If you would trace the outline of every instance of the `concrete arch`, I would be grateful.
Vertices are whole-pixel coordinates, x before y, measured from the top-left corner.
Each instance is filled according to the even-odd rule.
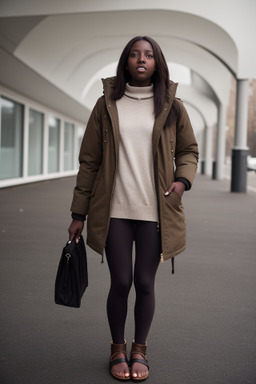
[[[209,50],[211,50],[213,59],[217,56],[229,68],[235,73],[237,70],[238,54],[235,44],[229,35],[215,24],[200,17],[179,12],[169,11],[146,11],[128,11],[122,12],[68,15],[51,16],[44,19],[22,40],[14,52],[15,56],[31,67],[37,72],[62,89],[68,86],[68,91],[77,96],[78,92],[74,88],[82,81],[86,82],[87,78],[86,73],[91,74],[95,70],[99,70],[99,65],[109,64],[109,60],[117,60],[122,48],[133,35],[146,34],[155,38],[164,49],[167,57],[172,55],[172,51],[187,52],[184,61],[197,50],[200,54],[202,64],[206,56],[210,57]],[[133,32],[131,36],[130,19],[133,23]],[[97,25],[97,37],[95,33],[95,25]],[[116,34],[118,30],[122,31],[121,35]],[[162,21],[155,24],[155,19]],[[84,72],[84,80],[80,75]],[[207,34],[201,32],[207,29]],[[105,25],[109,25],[107,31]],[[97,62],[97,58],[103,62]],[[79,76],[79,82],[75,80]],[[197,65],[201,64],[198,59]]]
[[[251,47],[250,41],[245,38],[249,36],[255,36],[256,32],[255,19],[256,5],[254,1],[250,0],[237,1],[227,0],[225,2],[218,0],[206,4],[204,0],[199,0],[192,2],[185,0],[174,2],[167,0],[159,0],[157,3],[153,0],[141,0],[140,2],[131,0],[127,3],[110,0],[106,3],[99,0],[89,0],[85,2],[82,0],[77,0],[75,3],[65,2],[58,0],[46,0],[43,2],[29,2],[22,0],[14,0],[11,2],[7,0],[2,0],[0,9],[3,17],[20,16],[35,16],[56,15],[84,13],[94,13],[120,11],[127,11],[134,10],[138,12],[142,10],[148,10],[156,12],[159,10],[166,12],[170,11],[183,13],[192,17],[195,16],[207,21],[209,21],[227,32],[234,41],[239,53],[237,73],[238,78],[251,77],[255,77],[256,71],[256,59],[255,57],[249,62]],[[200,39],[207,40],[209,47],[214,35],[207,36],[204,34]],[[214,52],[221,48],[215,47]],[[232,18],[227,16],[232,12]],[[223,56],[229,53],[223,52]],[[218,57],[222,57],[222,55],[217,55]]]

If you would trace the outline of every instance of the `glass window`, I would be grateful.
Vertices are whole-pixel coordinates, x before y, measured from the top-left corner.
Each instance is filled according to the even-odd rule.
[[[22,176],[23,157],[23,126],[24,106],[11,100],[1,96],[1,109],[0,140],[0,179],[4,179],[20,177]]]
[[[28,175],[35,175],[42,174],[43,168],[43,139],[44,119],[44,115],[34,110],[30,109],[29,114],[29,144],[28,167]]]
[[[59,161],[60,139],[60,120],[52,116],[50,116],[49,121],[49,129],[48,150],[48,172],[50,173],[59,171]]]
[[[64,171],[71,170],[74,168],[74,124],[69,123],[65,122],[64,127]]]
[[[76,136],[77,144],[77,154],[76,152],[77,164],[75,165],[79,166],[79,163],[78,158],[82,142],[85,130],[82,126],[78,126],[77,129],[77,138]]]

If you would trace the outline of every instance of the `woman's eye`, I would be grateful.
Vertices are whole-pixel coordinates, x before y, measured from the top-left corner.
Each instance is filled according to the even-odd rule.
[[[131,53],[130,56],[132,58],[138,58],[139,56],[139,54],[137,53]],[[145,57],[150,59],[153,58],[153,54],[145,54]]]

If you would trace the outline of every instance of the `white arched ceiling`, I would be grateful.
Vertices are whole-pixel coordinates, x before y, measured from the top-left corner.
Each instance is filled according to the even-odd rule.
[[[145,34],[150,35],[158,41],[164,52],[167,60],[189,66],[193,71],[197,71],[208,80],[220,99],[227,99],[230,77],[226,68],[217,58],[207,51],[214,51],[216,55],[223,55],[222,60],[226,61],[226,65],[235,71],[237,64],[237,52],[233,41],[222,29],[210,22],[196,16],[169,11],[127,11],[125,12],[93,13],[85,14],[51,16],[44,19],[23,39],[14,52],[17,57],[41,75],[80,102],[90,98],[89,91],[85,98],[84,88],[96,72],[100,72],[105,66],[117,61],[124,46],[131,37],[138,34]],[[229,55],[225,56],[228,47]],[[206,49],[200,48],[204,45]]]
[[[210,21],[194,15],[173,11],[154,11],[142,10],[144,11],[104,12],[51,16],[46,18],[25,38],[16,51],[16,55],[21,58],[22,54],[28,55],[31,54],[31,47],[35,47],[36,50],[41,49],[41,63],[39,63],[33,55],[31,57],[38,68],[49,65],[44,70],[50,71],[58,66],[59,60],[66,59],[71,55],[81,55],[83,58],[98,50],[106,49],[109,45],[111,49],[115,43],[117,47],[122,47],[126,43],[128,38],[139,34],[150,35],[157,37],[175,37],[185,40],[209,50],[218,57],[235,73],[237,72],[238,53],[234,42],[230,36],[222,29],[218,26]],[[51,56],[51,62],[45,61],[45,47]]]
[[[152,28],[161,26],[163,18],[171,12],[181,15],[173,18],[169,26],[180,32],[180,37],[184,32],[185,38],[191,37],[191,41],[209,49],[233,68],[238,78],[252,78],[256,77],[256,57],[251,51],[251,40],[256,34],[255,16],[256,12],[256,2],[253,0],[217,0],[209,2],[204,0],[197,0],[193,1],[187,0],[157,0],[142,0],[138,1],[132,0],[128,2],[109,0],[105,2],[101,0],[77,0],[73,3],[68,0],[46,0],[39,2],[24,0],[2,0],[0,6],[0,12],[3,17],[13,16],[42,15],[52,15],[87,13],[98,13],[108,11],[104,15],[110,15],[116,11],[124,11],[128,14],[130,10],[135,10],[137,14],[142,10],[149,10],[156,14],[162,12],[160,22],[157,14],[154,20],[154,23],[150,25]],[[102,23],[106,32],[110,24]],[[134,27],[133,20],[130,20],[130,27]],[[235,50],[232,49],[232,45],[229,40],[233,41]],[[116,32],[120,34],[122,30],[122,24],[121,29]],[[236,48],[239,55],[236,55]],[[117,17],[112,22],[116,22]]]
[[[0,13],[2,17],[15,16],[63,14],[71,14],[97,12],[97,13],[105,11],[109,13],[116,11],[145,10],[152,10],[155,12],[159,10],[180,12],[191,16],[195,15],[198,19],[207,20],[224,30],[233,40],[239,52],[237,74],[239,78],[252,78],[256,76],[256,57],[249,61],[251,54],[251,46],[249,38],[253,38],[256,34],[255,16],[256,10],[256,2],[253,0],[228,0],[224,1],[220,0],[211,1],[199,0],[192,1],[188,0],[158,0],[157,2],[154,0],[131,0],[127,2],[113,0],[109,0],[105,2],[101,0],[77,0],[73,3],[68,0],[46,0],[39,2],[24,0],[1,0],[0,9]],[[177,19],[177,23],[173,21],[176,27],[187,32],[187,27],[191,29],[191,24],[183,24],[179,23],[180,19]],[[202,41],[209,40],[210,36],[206,33],[201,33],[200,28],[198,29]],[[221,57],[226,57],[228,63],[228,56],[230,52],[221,51],[223,55],[217,55]],[[218,51],[217,47],[212,46],[214,48],[213,52]],[[158,19],[156,18],[154,23],[158,25]],[[187,35],[193,38],[193,34],[188,33]],[[201,45],[211,47],[208,43]],[[223,45],[220,40],[220,50]],[[215,37],[211,35],[213,42]]]

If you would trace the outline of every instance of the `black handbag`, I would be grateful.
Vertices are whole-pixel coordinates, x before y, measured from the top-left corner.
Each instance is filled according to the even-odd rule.
[[[68,241],[62,252],[58,267],[57,272],[55,283],[55,303],[66,306],[79,308],[81,304],[81,299],[88,285],[88,281],[87,260],[86,250],[82,234],[78,243],[76,243],[75,238],[71,241]]]

